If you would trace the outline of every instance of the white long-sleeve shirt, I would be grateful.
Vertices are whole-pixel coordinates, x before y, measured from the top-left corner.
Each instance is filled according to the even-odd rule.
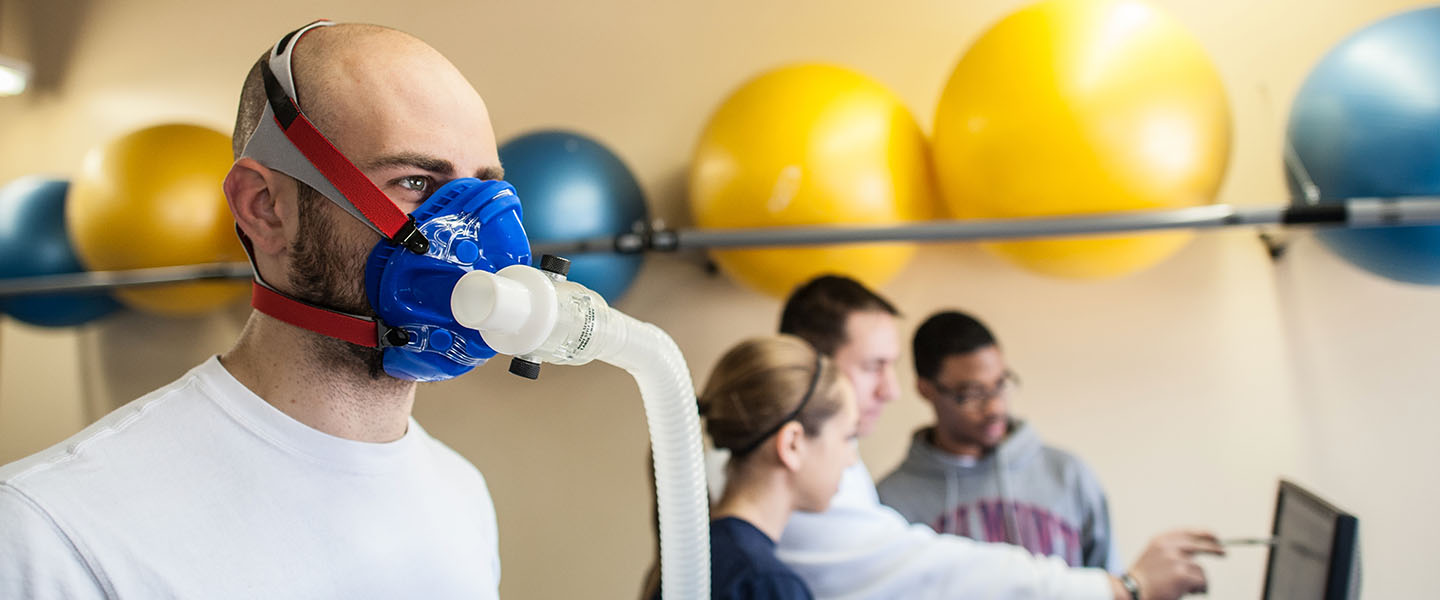
[[[923,525],[912,525],[892,509],[880,504],[873,480],[862,461],[847,469],[829,509],[822,513],[794,512],[778,543],[777,556],[804,580],[816,598],[844,600],[880,599],[1113,600],[1109,575],[1101,569],[1071,568],[1058,557],[1038,557],[1017,546],[979,542],[962,537],[937,533]],[[727,453],[717,451],[708,459],[712,495],[719,494]]]

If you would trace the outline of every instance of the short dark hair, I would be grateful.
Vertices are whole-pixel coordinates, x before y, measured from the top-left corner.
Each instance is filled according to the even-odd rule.
[[[896,316],[900,313],[886,300],[854,279],[837,275],[822,275],[796,288],[786,301],[781,317],[779,328],[780,333],[795,335],[807,341],[822,354],[832,357],[837,349],[846,342],[846,321],[851,313],[866,311],[877,311]]]
[[[949,356],[968,354],[989,346],[997,346],[997,341],[989,329],[977,319],[967,314],[951,310],[937,313],[928,318],[916,331],[912,346],[914,366],[918,377],[933,381],[938,375],[942,361]]]
[[[252,66],[243,82],[232,139],[232,150],[234,159],[239,159],[247,143],[258,127],[264,111],[268,103],[263,84],[262,65],[269,59],[266,51]]]

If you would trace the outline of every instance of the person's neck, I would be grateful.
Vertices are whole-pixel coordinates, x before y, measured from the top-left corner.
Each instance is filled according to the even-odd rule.
[[[372,378],[366,365],[358,360],[346,362],[320,359],[314,351],[317,335],[254,311],[234,347],[218,358],[233,377],[265,401],[297,421],[324,433],[351,440],[380,443],[393,441],[405,436],[414,399],[415,383],[396,379],[382,373],[378,379]]]
[[[713,518],[735,517],[749,522],[774,541],[778,541],[794,508],[794,496],[784,481],[785,476],[781,468],[763,469],[759,473],[735,474],[727,480],[727,485],[720,501],[713,511]]]
[[[976,442],[962,439],[952,438],[943,434],[938,427],[930,430],[929,440],[934,447],[948,454],[959,457],[966,457],[978,459],[983,457],[995,449],[988,448]]]

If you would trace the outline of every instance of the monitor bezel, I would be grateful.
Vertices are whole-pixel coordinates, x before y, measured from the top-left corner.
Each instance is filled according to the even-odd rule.
[[[1278,541],[1282,507],[1287,494],[1294,494],[1321,507],[1335,515],[1334,531],[1332,536],[1330,558],[1327,571],[1325,600],[1347,600],[1352,587],[1351,579],[1356,576],[1355,556],[1358,548],[1358,518],[1292,481],[1282,479],[1278,486],[1271,536]],[[1270,586],[1276,559],[1275,546],[1268,551],[1267,563],[1262,591],[1262,600],[1273,600],[1270,595]]]

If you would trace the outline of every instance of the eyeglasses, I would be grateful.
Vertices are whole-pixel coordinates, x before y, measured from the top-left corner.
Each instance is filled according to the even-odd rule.
[[[992,387],[974,384],[966,384],[958,390],[949,389],[936,382],[930,381],[940,395],[963,408],[978,408],[984,405],[988,401],[1006,394],[1020,385],[1020,379],[1014,371],[1006,370],[1001,379]]]

